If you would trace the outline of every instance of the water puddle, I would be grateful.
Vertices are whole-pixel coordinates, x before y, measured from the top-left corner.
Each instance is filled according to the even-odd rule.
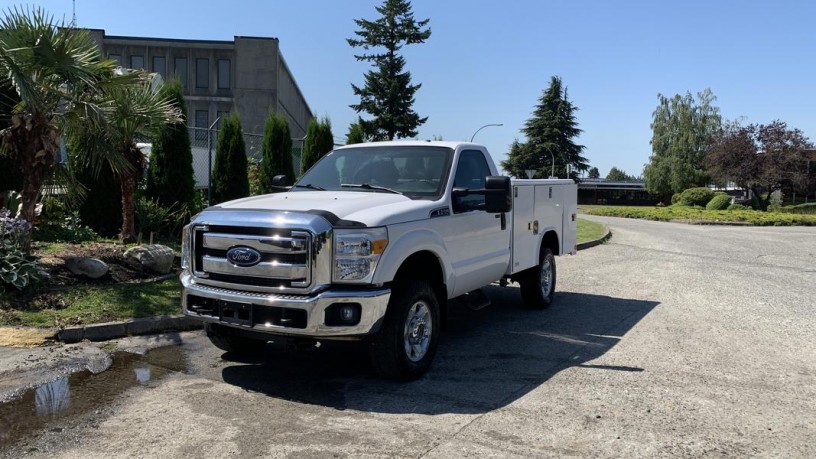
[[[9,445],[23,437],[44,429],[51,423],[87,413],[95,409],[98,414],[100,409],[127,390],[138,386],[153,387],[165,376],[174,372],[185,372],[187,368],[180,346],[168,346],[153,350],[144,355],[120,352],[113,355],[113,363],[108,370],[95,375],[86,370],[72,374],[29,390],[19,398],[0,404],[0,447]]]

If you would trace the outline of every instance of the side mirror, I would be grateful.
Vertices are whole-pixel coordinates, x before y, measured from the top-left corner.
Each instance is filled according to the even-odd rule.
[[[512,194],[510,178],[506,176],[487,176],[485,186],[485,210],[489,213],[502,213],[509,212],[512,208]]]
[[[286,187],[288,182],[288,177],[285,175],[275,175],[272,180],[272,184],[273,186],[282,187]]]

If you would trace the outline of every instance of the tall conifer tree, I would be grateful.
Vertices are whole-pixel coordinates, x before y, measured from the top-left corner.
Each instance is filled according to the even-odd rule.
[[[576,178],[579,172],[586,171],[589,167],[587,160],[582,154],[585,147],[575,143],[574,139],[583,131],[579,127],[575,116],[576,107],[568,100],[567,91],[559,77],[553,76],[548,87],[541,96],[532,116],[526,123],[522,131],[528,139],[525,143],[513,142],[507,160],[501,162],[502,167],[515,177],[526,177],[525,170],[534,169],[537,177],[547,177],[552,173],[554,160],[556,177],[567,177],[567,165],[571,166],[570,178]]]
[[[222,119],[222,126],[217,139],[212,183],[211,204],[215,204],[248,196],[249,192],[249,184],[247,171],[248,167],[245,144],[242,129],[238,115],[228,115]]]
[[[404,0],[384,0],[383,4],[375,9],[381,16],[373,21],[362,19],[354,21],[361,28],[355,32],[357,38],[347,39],[350,46],[362,48],[366,52],[354,57],[359,61],[370,62],[374,69],[367,72],[365,76],[365,84],[362,88],[352,84],[353,93],[360,97],[360,104],[350,105],[357,113],[364,112],[374,117],[369,120],[359,120],[366,137],[372,140],[392,140],[396,138],[415,137],[419,126],[426,122],[427,117],[420,117],[412,108],[415,101],[415,95],[421,84],[412,85],[410,71],[404,71],[405,60],[398,52],[406,45],[422,43],[430,37],[431,31],[427,26],[429,19],[415,21],[410,1]]]

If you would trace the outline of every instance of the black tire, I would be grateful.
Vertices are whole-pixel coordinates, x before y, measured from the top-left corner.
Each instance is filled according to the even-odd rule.
[[[544,309],[550,306],[554,300],[556,280],[556,269],[555,258],[552,251],[548,248],[542,248],[540,256],[540,261],[538,265],[526,271],[519,280],[521,289],[522,298],[525,306],[531,309]]]
[[[436,352],[441,325],[438,301],[432,288],[425,282],[413,280],[402,280],[394,283],[384,321],[379,332],[371,337],[369,344],[369,352],[372,364],[377,374],[385,378],[406,381],[415,379],[423,375],[429,368]],[[409,344],[413,339],[414,345]]]
[[[224,351],[240,355],[259,355],[263,353],[267,342],[261,340],[238,336],[233,335],[223,329],[225,328],[214,324],[207,324],[206,329],[207,336],[213,345]]]

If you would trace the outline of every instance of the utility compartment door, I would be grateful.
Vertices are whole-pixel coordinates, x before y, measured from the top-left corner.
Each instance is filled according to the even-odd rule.
[[[509,274],[513,274],[536,265],[538,263],[536,246],[538,237],[534,232],[535,186],[524,186],[514,185],[513,190],[513,210],[512,259]]]
[[[562,217],[564,212],[563,201],[564,186],[557,184],[554,185],[546,184],[535,186],[535,206],[534,215],[539,224],[540,232],[542,235],[550,230],[554,230],[558,237],[559,243],[562,242]]]

